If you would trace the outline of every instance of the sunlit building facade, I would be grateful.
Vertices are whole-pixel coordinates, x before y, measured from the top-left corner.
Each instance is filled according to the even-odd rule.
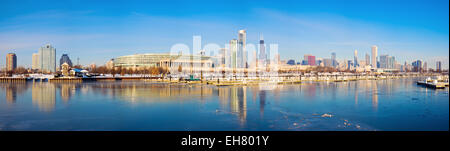
[[[17,58],[16,54],[12,53],[8,53],[6,57],[6,67],[7,71],[12,71],[16,69],[17,67]]]
[[[149,53],[147,54],[137,54],[125,56],[118,57],[114,59],[113,63],[114,67],[130,68],[135,69],[139,69],[151,67],[178,68],[180,65],[183,69],[192,68],[199,68],[203,67],[208,68],[212,67],[213,62],[211,61],[211,57],[207,56],[193,55],[183,55],[179,54],[161,53]]]
[[[39,49],[39,64],[41,71],[46,72],[55,72],[56,70],[56,49],[49,44],[47,44]]]

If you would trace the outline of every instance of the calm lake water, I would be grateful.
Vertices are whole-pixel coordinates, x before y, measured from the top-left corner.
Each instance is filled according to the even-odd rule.
[[[328,82],[313,82],[294,85],[277,85],[235,86],[219,87],[208,85],[162,84],[138,81],[132,82],[63,83],[32,82],[24,83],[0,83],[0,130],[148,130],[152,131],[169,130],[178,130],[182,131],[191,130],[290,130],[294,131],[311,130],[398,130],[402,131],[419,130],[449,130],[449,92],[448,88],[441,90],[429,89],[415,84],[416,78],[381,80],[376,81]]]

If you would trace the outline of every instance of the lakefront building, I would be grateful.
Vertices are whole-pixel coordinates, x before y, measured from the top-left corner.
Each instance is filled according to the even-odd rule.
[[[7,71],[12,71],[16,69],[17,67],[17,57],[15,53],[8,53],[6,57],[6,67]]]
[[[33,53],[32,56],[32,69],[34,70],[38,70],[40,68],[39,63],[39,54],[37,53]]]
[[[39,66],[42,72],[55,72],[56,70],[56,49],[49,44],[48,44],[40,48],[39,49]]]
[[[59,64],[61,68],[62,64],[67,63],[69,67],[72,67],[72,62],[68,55],[69,54],[62,54],[61,58],[60,59],[60,64]]]
[[[213,67],[213,63],[210,56],[192,55],[173,54],[169,53],[147,53],[145,54],[138,54],[116,57],[118,58],[114,58],[113,63],[114,67],[118,67],[130,69],[143,69],[151,67],[159,67],[177,69],[181,67],[183,71],[186,69],[193,67],[194,68],[200,68],[202,67],[209,68]]]

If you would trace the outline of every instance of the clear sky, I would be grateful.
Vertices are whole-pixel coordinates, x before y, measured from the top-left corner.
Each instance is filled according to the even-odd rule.
[[[397,61],[402,63],[420,59],[428,62],[428,67],[434,68],[436,59],[443,61],[444,68],[448,68],[449,56],[449,0],[425,0],[421,1],[407,0],[339,0],[302,1],[298,0],[288,1],[278,0],[266,1],[262,0],[252,1],[237,0],[215,1],[181,1],[151,1],[115,0],[111,1],[55,0],[0,0],[0,57],[0,65],[4,67],[6,53],[13,52],[17,54],[19,66],[31,67],[31,54],[37,52],[39,47],[47,43],[53,44],[57,51],[57,62],[63,53],[68,53],[74,63],[80,57],[80,64],[94,63],[101,65],[111,58],[137,53],[168,52],[173,44],[182,43],[192,46],[192,35],[202,35],[202,44],[213,43],[223,45],[236,37],[239,29],[247,29],[247,43],[258,43],[259,35],[263,33],[266,43],[278,43],[281,59],[303,59],[303,54],[312,54],[319,58],[329,58],[332,51],[337,53],[337,59],[353,59],[353,50],[358,49],[359,59],[364,59],[365,53],[370,53],[371,45],[377,45],[379,54],[395,55]]]

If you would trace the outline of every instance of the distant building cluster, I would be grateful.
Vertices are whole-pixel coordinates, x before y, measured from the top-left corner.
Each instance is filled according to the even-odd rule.
[[[205,50],[201,50],[196,54],[183,54],[181,50],[179,53],[157,53],[137,54],[117,57],[110,60],[103,66],[107,69],[127,68],[128,69],[143,69],[155,67],[160,67],[167,68],[181,72],[188,71],[192,72],[201,71],[205,69],[218,69],[230,71],[243,71],[249,69],[253,69],[261,71],[273,69],[274,67],[287,70],[300,69],[312,69],[320,67],[331,68],[340,71],[367,72],[429,72],[428,63],[421,60],[416,60],[410,63],[405,62],[402,64],[396,61],[395,57],[387,54],[378,55],[378,47],[374,45],[370,47],[371,52],[365,54],[364,61],[358,57],[358,50],[354,50],[354,54],[353,59],[345,60],[336,60],[336,52],[332,52],[330,58],[319,58],[311,54],[304,54],[303,59],[295,60],[296,59],[282,60],[281,59],[277,49],[273,50],[271,45],[269,50],[266,49],[266,45],[262,34],[259,39],[259,45],[247,44],[247,34],[246,30],[239,30],[236,39],[231,39],[224,48],[219,48],[218,51],[205,52]],[[69,74],[70,69],[74,68],[74,64],[68,54],[62,54],[58,64],[56,61],[56,48],[49,44],[47,44],[39,48],[38,52],[32,54],[32,64],[29,70],[33,72],[50,73],[63,72],[63,74]],[[17,62],[18,58],[15,53],[8,53],[6,56],[6,67],[3,71],[15,71],[17,67]],[[442,61],[437,61],[436,66],[434,71],[442,72]],[[83,69],[90,70],[95,70],[97,67],[94,63]],[[201,48],[201,44],[196,44],[193,49]],[[194,36],[194,41],[202,38]],[[78,62],[79,58],[77,58],[77,66]],[[77,71],[82,69],[72,70]]]

